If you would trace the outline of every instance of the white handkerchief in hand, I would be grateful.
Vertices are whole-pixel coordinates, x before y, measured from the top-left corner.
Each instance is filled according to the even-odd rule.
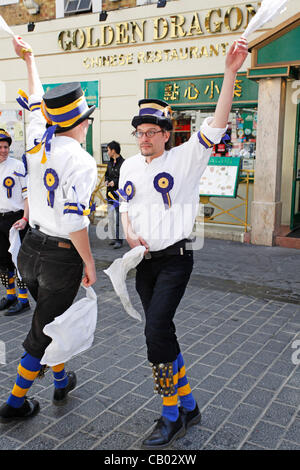
[[[48,336],[52,338],[52,341],[46,349],[40,363],[52,366],[66,362],[74,356],[88,349],[92,346],[94,339],[94,333],[96,328],[98,308],[97,307],[97,295],[91,286],[87,288],[82,285],[86,291],[86,296],[71,305],[63,314],[58,316],[50,323],[44,327],[43,332]]]
[[[284,12],[286,8],[287,2],[289,0],[263,0],[261,6],[258,11],[255,15],[251,20],[248,26],[242,36],[247,39],[249,35],[261,28],[267,23],[271,21],[276,16]]]
[[[125,310],[130,316],[142,322],[142,317],[133,307],[130,301],[129,296],[126,285],[126,279],[128,271],[136,267],[142,260],[146,249],[144,246],[140,245],[132,249],[128,252],[121,258],[116,259],[110,266],[108,269],[104,270],[104,273],[108,275],[111,281],[115,291],[117,295],[118,295]]]
[[[17,274],[19,279],[21,280],[22,279],[18,270],[17,263],[17,258],[21,244],[20,236],[19,231],[13,227],[12,226],[9,232],[9,236],[10,246],[8,251],[10,252],[12,256],[12,260],[17,270]]]

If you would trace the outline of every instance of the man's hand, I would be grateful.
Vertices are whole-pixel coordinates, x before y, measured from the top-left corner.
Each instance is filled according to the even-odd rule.
[[[32,56],[32,51],[31,46],[27,43],[20,37],[15,36],[13,39],[13,44],[16,54],[23,59],[26,60],[27,57]]]
[[[85,274],[82,280],[82,282],[85,287],[89,287],[93,285],[96,281],[96,271],[94,262],[89,264],[86,264],[84,268],[84,274]]]
[[[22,230],[25,229],[26,225],[27,225],[27,221],[26,220],[22,218],[23,219],[20,219],[13,224],[12,227],[18,230]]]
[[[114,187],[114,183],[115,182],[111,181],[107,184],[107,186],[112,187]]]
[[[131,249],[132,248],[142,245],[143,246],[146,248],[145,254],[148,253],[149,247],[146,241],[141,237],[134,234],[130,234],[132,235],[130,236],[127,235],[126,239]]]
[[[248,44],[246,39],[242,37],[237,41],[235,41],[228,52],[226,59],[225,65],[225,69],[232,72],[233,73],[237,73],[239,69],[240,69],[248,55]]]

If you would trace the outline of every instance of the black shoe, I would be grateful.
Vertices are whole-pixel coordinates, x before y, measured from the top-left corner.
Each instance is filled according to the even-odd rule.
[[[186,432],[180,416],[178,417],[177,421],[173,422],[162,415],[157,421],[157,423],[154,429],[150,435],[142,442],[142,449],[159,449],[164,448],[170,445],[174,441],[179,438],[184,436]]]
[[[189,411],[181,406],[180,408],[179,406],[179,413],[182,420],[182,422],[186,430],[193,425],[199,423],[201,420],[201,414],[197,404],[194,410],[193,411]]]
[[[118,241],[114,244],[114,247],[112,248],[117,249],[122,247],[122,243]]]
[[[17,303],[16,303],[10,307],[9,308],[4,314],[6,316],[11,316],[16,315],[25,311],[30,310],[30,305],[28,301],[25,303],[23,303],[18,300]]]
[[[4,310],[17,303],[18,300],[16,296],[14,299],[2,298],[0,301],[0,311]]]
[[[115,245],[116,241],[115,240],[111,240],[109,243],[110,246]]]
[[[67,373],[68,381],[68,383],[66,387],[62,388],[55,388],[52,402],[53,402],[54,405],[59,406],[64,405],[66,402],[68,393],[76,387],[77,381],[76,374],[71,371]]]
[[[6,403],[0,407],[0,423],[7,423],[15,420],[19,420],[26,419],[32,417],[39,412],[40,407],[38,401],[33,398],[29,398],[25,397],[25,400],[23,404],[20,408],[15,408],[11,406]]]

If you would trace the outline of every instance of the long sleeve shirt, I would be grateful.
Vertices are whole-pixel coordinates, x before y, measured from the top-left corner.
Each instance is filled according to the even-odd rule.
[[[82,148],[79,142],[69,137],[56,135],[52,138],[50,155],[45,163],[41,163],[43,151],[43,146],[38,153],[26,154],[28,170],[28,199],[30,211],[29,222],[31,227],[38,226],[41,231],[46,234],[63,238],[70,238],[70,233],[81,230],[89,225],[88,211],[91,194],[95,187],[97,179],[97,167],[94,158]],[[30,111],[29,125],[27,131],[28,150],[35,146],[35,139],[41,140],[46,129],[45,120],[41,113],[40,108],[36,107],[34,111]],[[41,102],[41,97],[31,95],[29,99],[29,105]]]
[[[27,177],[21,175],[25,175],[25,169],[22,162],[9,156],[5,161],[0,163],[0,213],[11,212],[11,211],[15,212],[24,209],[24,201],[27,197]],[[18,175],[14,174],[18,172]]]
[[[227,129],[212,128],[209,124],[212,118],[207,118],[197,133],[193,134],[189,140],[181,145],[163,153],[160,157],[154,158],[149,164],[140,153],[125,160],[121,168],[119,185],[129,197],[120,204],[120,212],[127,212],[134,232],[148,243],[150,251],[156,251],[161,250],[191,235],[199,204],[199,191],[200,179],[208,163],[214,144],[219,142]]]

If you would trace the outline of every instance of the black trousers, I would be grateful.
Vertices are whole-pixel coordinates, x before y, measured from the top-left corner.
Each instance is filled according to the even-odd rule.
[[[21,210],[9,214],[9,215],[0,216],[0,270],[7,271],[5,270],[14,271],[15,268],[12,259],[11,255],[8,250],[10,246],[9,237],[9,232],[13,224],[18,220],[22,218],[23,214],[23,210]],[[19,232],[21,240],[22,241],[27,231],[28,224],[25,229],[20,231]]]
[[[66,311],[71,305],[79,289],[82,277],[83,267],[82,259],[75,248],[69,240],[59,239],[36,233],[29,229],[22,244],[18,257],[18,265],[22,278],[27,285],[30,293],[36,302],[36,306],[33,315],[31,328],[23,344],[26,351],[36,358],[41,359],[47,346],[51,343],[51,338],[47,336],[43,333],[44,326]]]
[[[176,334],[176,328],[173,320],[178,306],[183,296],[191,274],[193,266],[193,255],[190,250],[182,255],[165,255],[158,258],[145,259],[137,266],[136,281],[136,288],[142,302],[146,317],[145,332],[148,360],[152,363],[162,363],[173,362],[178,356],[180,349]]]

